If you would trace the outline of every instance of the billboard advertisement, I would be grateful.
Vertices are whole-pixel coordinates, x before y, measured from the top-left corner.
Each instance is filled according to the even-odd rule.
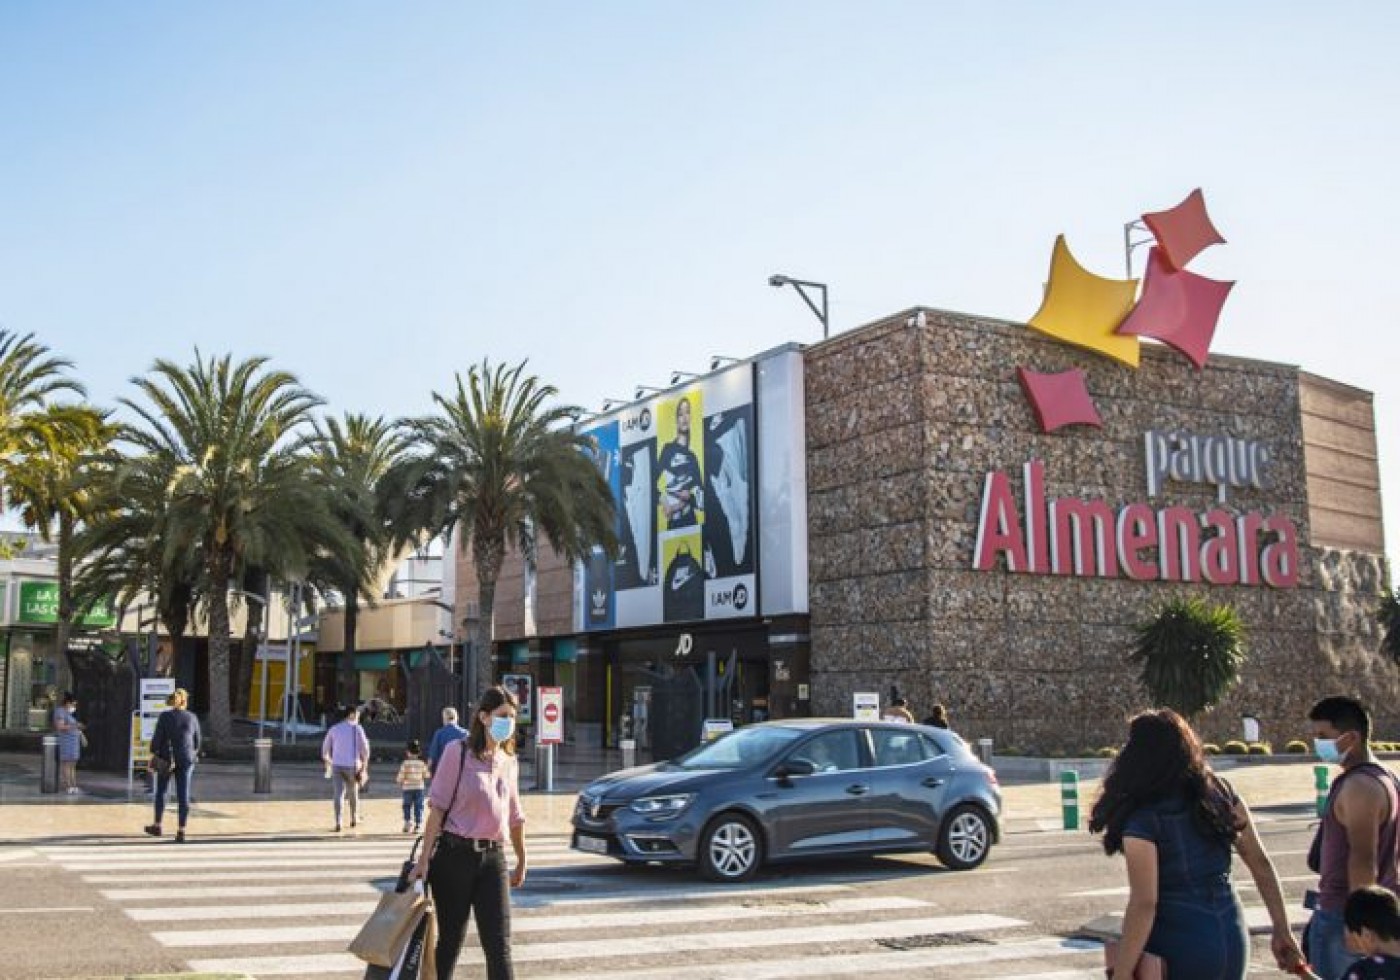
[[[746,363],[636,404],[585,429],[596,462],[612,490],[617,512],[619,552],[612,562],[598,549],[582,568],[582,628],[589,631],[757,615],[757,490],[753,366]]]

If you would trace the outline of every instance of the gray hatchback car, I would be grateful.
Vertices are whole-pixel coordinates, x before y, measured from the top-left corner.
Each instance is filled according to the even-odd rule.
[[[572,848],[629,862],[694,864],[708,879],[736,883],[750,878],[766,863],[826,856],[931,851],[950,869],[968,869],[980,865],[998,840],[1001,799],[994,771],[980,762],[966,744],[951,731],[910,724],[822,719],[793,719],[743,727],[674,760],[612,773],[593,781],[580,793],[573,817]]]

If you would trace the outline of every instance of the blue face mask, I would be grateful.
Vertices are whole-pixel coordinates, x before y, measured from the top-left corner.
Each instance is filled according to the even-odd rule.
[[[1315,753],[1320,760],[1329,764],[1339,764],[1342,759],[1342,754],[1338,748],[1336,739],[1313,738]]]
[[[502,743],[507,741],[512,737],[515,727],[515,719],[508,716],[493,716],[489,729],[491,737],[496,743]]]

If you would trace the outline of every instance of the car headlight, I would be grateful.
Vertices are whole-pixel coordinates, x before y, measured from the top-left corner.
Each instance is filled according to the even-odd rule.
[[[628,807],[634,812],[651,817],[676,816],[694,799],[695,794],[678,794],[676,795],[658,796],[641,798],[632,802]]]

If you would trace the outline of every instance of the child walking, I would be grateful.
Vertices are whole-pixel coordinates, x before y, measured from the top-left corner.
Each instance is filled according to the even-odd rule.
[[[422,827],[427,766],[421,757],[421,749],[419,741],[415,739],[407,742],[405,749],[405,757],[401,764],[396,781],[402,791],[402,800],[404,821],[403,828],[404,833],[420,831]]]

